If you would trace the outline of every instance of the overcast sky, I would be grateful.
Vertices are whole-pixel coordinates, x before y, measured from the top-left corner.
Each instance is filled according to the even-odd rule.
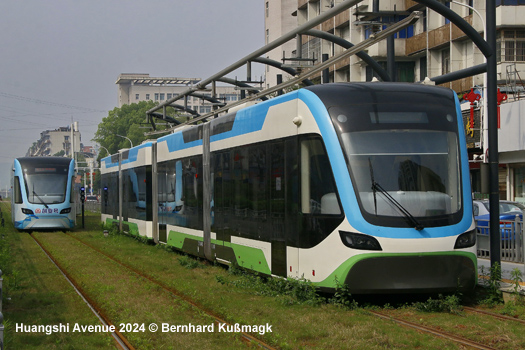
[[[69,125],[73,121],[78,121],[83,144],[93,145],[92,139],[99,123],[117,104],[117,76],[122,73],[148,73],[154,77],[176,77],[207,78],[264,45],[264,0],[74,0],[1,0],[0,5],[0,190],[8,186],[13,159],[24,155],[33,142],[38,140],[42,131]],[[253,66],[254,74],[261,75],[264,68]]]

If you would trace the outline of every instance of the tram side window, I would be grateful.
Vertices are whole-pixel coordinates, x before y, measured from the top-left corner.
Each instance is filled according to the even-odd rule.
[[[198,157],[195,157],[183,159],[181,164],[182,166],[182,200],[184,203],[184,210],[186,221],[185,227],[202,230],[202,212],[203,208],[202,197],[202,156]]]
[[[14,201],[16,204],[20,204],[24,201],[22,201],[22,197],[20,185],[20,180],[18,176],[15,176],[14,179]]]
[[[118,212],[119,201],[118,192],[118,172],[113,173],[105,174],[101,176],[101,184],[103,184],[103,188],[105,188],[102,194],[102,201],[101,212],[104,214],[113,215],[115,219]]]
[[[74,203],[75,201],[74,189],[75,181],[75,176],[73,176],[71,177],[70,194],[70,203]]]
[[[336,189],[328,157],[321,140],[316,138],[310,138],[301,141],[301,153],[300,157],[301,171],[301,209],[304,214],[340,215],[341,211],[336,193]]]

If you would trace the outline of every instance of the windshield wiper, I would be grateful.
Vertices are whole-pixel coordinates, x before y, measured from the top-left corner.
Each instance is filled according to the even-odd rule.
[[[48,208],[48,206],[40,196],[33,190],[32,192],[34,196],[36,196],[41,202],[45,207],[46,208]]]
[[[371,176],[372,188],[374,201],[375,212],[377,216],[377,207],[376,192],[378,191],[386,197],[406,218],[408,223],[412,225],[416,230],[420,231],[424,229],[423,225],[405,208],[396,200],[378,183],[374,180],[372,163],[369,157],[370,172]]]
[[[370,173],[372,186],[373,196],[374,201],[375,215],[377,215],[377,202],[376,193],[376,189],[375,185],[376,183],[374,179],[373,169],[371,160],[369,157],[368,161],[369,160]]]

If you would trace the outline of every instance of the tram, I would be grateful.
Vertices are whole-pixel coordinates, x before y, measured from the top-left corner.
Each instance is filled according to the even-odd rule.
[[[473,216],[466,144],[459,102],[454,91],[445,88],[414,84],[376,83],[339,83],[310,86],[233,112],[199,125],[182,128],[154,141],[103,159],[102,184],[105,188],[102,221],[126,226],[136,234],[196,256],[226,264],[232,264],[267,275],[308,279],[321,289],[332,290],[345,283],[352,294],[448,292],[473,289],[477,282],[476,234]],[[120,214],[104,205],[104,200],[119,204]]]
[[[74,228],[75,222],[75,211],[73,191],[74,178],[74,162],[71,158],[57,157],[23,157],[14,159],[12,182],[12,220],[15,228],[19,230],[69,230]]]

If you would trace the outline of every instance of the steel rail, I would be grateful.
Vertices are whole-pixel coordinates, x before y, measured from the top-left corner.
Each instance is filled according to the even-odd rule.
[[[86,295],[82,289],[59,263],[55,260],[51,254],[41,243],[34,235],[30,235],[37,244],[42,250],[49,259],[53,263],[76,292],[88,306],[91,310],[98,318],[104,326],[114,326],[114,325],[104,313],[100,309],[94,301]],[[117,327],[115,327],[115,331],[111,333],[111,334],[117,343],[120,348],[124,350],[136,350],[129,342],[117,329]]]
[[[508,316],[494,313],[470,307],[463,307],[466,312],[482,314],[482,315],[486,315],[503,320],[508,321],[518,322],[524,324],[525,324],[525,320]]]
[[[411,328],[443,338],[444,338],[468,347],[471,348],[483,350],[496,350],[495,348],[464,338],[445,332],[429,327],[421,325],[408,321],[388,315],[386,315],[376,311],[369,311],[374,315],[382,319],[392,321],[400,325]]]
[[[215,320],[216,323],[221,323],[229,325],[232,324],[224,320],[214,313],[206,309],[179,291],[151,277],[144,274],[139,270],[120,261],[91,245],[68,233],[65,234],[74,239],[112,261],[129,270],[141,277],[153,283],[172,295],[181,299],[193,307],[211,317]],[[252,343],[256,343],[259,347],[270,350],[275,350],[275,348],[267,344],[261,340],[246,332],[239,332],[245,340]]]

